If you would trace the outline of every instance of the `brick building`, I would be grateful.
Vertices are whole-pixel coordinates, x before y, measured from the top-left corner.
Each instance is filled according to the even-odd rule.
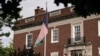
[[[46,50],[46,56],[99,56],[100,54],[100,16],[95,15],[87,16],[87,18],[77,16],[77,14],[76,16],[72,10],[72,8],[64,8],[62,9],[53,11],[48,13],[48,19],[49,17],[48,22],[49,22],[48,25],[48,31],[46,46],[47,47]],[[43,21],[45,9],[44,11],[43,8],[37,7],[37,9],[35,9],[35,16],[29,17],[18,21],[18,23],[16,25],[17,27],[14,32],[14,48],[19,48],[23,49],[24,45],[28,50],[31,46],[32,45],[34,45],[38,35],[40,31],[41,26]],[[34,48],[34,49],[36,52],[40,52],[42,56],[44,55],[43,53],[44,47],[44,43],[39,46]]]

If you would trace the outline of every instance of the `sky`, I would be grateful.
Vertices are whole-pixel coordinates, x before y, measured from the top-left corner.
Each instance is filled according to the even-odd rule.
[[[44,8],[45,11],[46,7],[46,1],[47,3],[48,12],[60,9],[64,8],[63,4],[60,4],[58,7],[55,3],[54,5],[54,0],[23,0],[21,3],[20,7],[22,7],[22,11],[20,13],[21,16],[23,16],[23,18],[28,18],[26,17],[34,16],[34,9],[36,9],[38,5],[40,8]],[[9,42],[13,41],[14,31],[13,32],[10,28],[6,27],[1,28],[3,29],[3,32],[11,32],[11,35],[8,37],[3,36],[2,40],[3,46],[6,46],[4,47],[9,46]]]
[[[2,38],[2,43],[4,44],[1,44],[5,47],[9,46],[9,43],[12,42],[14,33],[9,27],[4,27],[6,26],[2,27],[2,30],[4,31],[0,31],[1,34],[2,32],[5,33],[10,32],[10,36],[8,37],[4,36],[0,37],[1,40]]]
[[[56,4],[54,4],[54,0],[27,0],[26,0],[22,2],[21,5],[23,10],[21,11],[21,15],[23,15],[23,18],[30,17],[28,16],[33,16],[34,14],[34,9],[36,9],[38,5],[40,8],[44,8],[45,11],[46,7],[46,1],[47,1],[48,12],[49,11],[51,11],[59,9],[64,8],[63,4],[60,4],[60,6],[56,6]]]

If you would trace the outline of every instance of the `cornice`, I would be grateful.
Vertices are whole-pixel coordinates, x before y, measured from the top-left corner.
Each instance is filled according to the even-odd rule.
[[[71,15],[59,16],[61,17],[50,18],[48,21],[48,23],[50,23],[62,20],[68,19],[76,17],[78,17],[74,14],[69,14]],[[23,29],[31,27],[33,27],[41,25],[43,21],[38,21],[40,22],[31,22],[31,23],[20,26],[17,26],[14,30],[14,31]]]

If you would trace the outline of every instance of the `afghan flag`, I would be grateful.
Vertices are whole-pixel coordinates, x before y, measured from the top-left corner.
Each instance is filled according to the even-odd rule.
[[[46,10],[45,17],[44,17],[42,26],[40,32],[36,41],[34,47],[36,47],[40,45],[44,42],[44,39],[48,32],[48,19],[47,8]]]

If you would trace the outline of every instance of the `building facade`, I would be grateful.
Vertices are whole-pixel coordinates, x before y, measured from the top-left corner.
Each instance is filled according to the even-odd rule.
[[[48,33],[46,37],[46,56],[99,56],[100,54],[100,17],[99,15],[95,15],[87,16],[87,18],[77,16],[77,14],[76,16],[72,10],[72,8],[64,8],[59,10],[53,11],[48,13],[48,19],[49,17],[48,22],[49,22],[48,25]],[[29,17],[18,21],[16,25],[17,28],[15,28],[14,35],[14,41],[13,39],[14,44],[14,48],[16,49],[21,48],[22,50],[24,46],[28,49],[33,45],[34,45],[37,38],[39,34],[42,23],[43,22],[44,14],[45,10],[44,12],[43,8],[37,7],[37,9],[35,9],[35,16]],[[39,46],[38,46],[33,49],[37,52],[40,52],[41,56],[45,55],[44,54],[44,43]]]

